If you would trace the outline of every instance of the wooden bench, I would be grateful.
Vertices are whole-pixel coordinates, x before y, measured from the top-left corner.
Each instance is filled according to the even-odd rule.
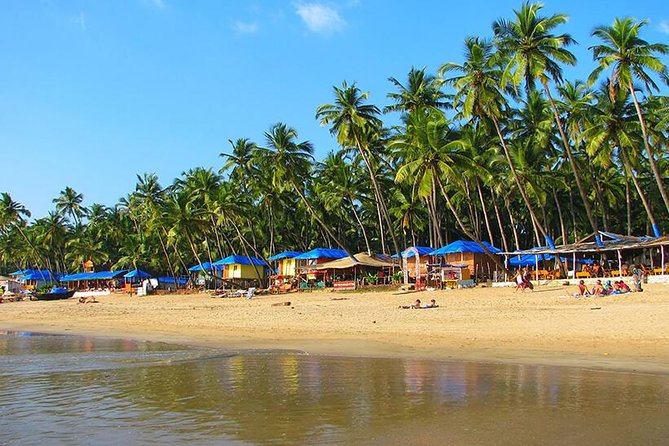
[[[581,271],[576,273],[576,278],[591,278],[591,274],[589,272],[583,271]]]

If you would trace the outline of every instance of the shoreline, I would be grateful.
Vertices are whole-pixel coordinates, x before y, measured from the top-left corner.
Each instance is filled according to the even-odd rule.
[[[141,297],[122,295],[100,296],[98,304],[80,304],[73,300],[49,302],[16,302],[0,305],[0,328],[13,330],[136,339],[199,347],[251,350],[267,349],[306,352],[310,354],[357,357],[391,357],[491,363],[505,363],[577,367],[602,370],[669,374],[669,291],[667,285],[651,284],[644,293],[581,299],[566,296],[564,287],[541,287],[533,293],[514,293],[512,289],[482,288],[402,294],[393,292],[336,294],[330,292],[296,293],[274,296],[258,296],[252,300],[211,298],[206,295],[166,295]],[[435,297],[440,307],[428,310],[399,310],[398,305],[410,303],[417,298],[426,301]],[[272,306],[289,300],[291,306]]]

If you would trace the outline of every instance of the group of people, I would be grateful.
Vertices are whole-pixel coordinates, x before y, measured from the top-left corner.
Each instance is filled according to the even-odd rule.
[[[575,297],[596,296],[602,296],[630,293],[633,290],[622,280],[614,281],[612,285],[611,280],[607,280],[605,284],[602,284],[602,281],[598,279],[590,290],[586,285],[584,280],[580,280],[578,286],[578,291]],[[640,281],[638,284],[633,282],[634,291],[642,291]]]
[[[422,304],[420,300],[421,299],[416,299],[416,301],[411,305],[402,306],[401,304],[398,308],[403,309],[422,309],[437,308],[438,306],[435,299],[431,299],[430,303],[428,304]]]

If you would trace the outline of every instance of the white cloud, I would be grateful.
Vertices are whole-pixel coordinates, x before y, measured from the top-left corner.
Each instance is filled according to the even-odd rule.
[[[87,25],[86,16],[84,12],[80,12],[79,15],[72,18],[72,22],[76,25],[81,28],[82,31],[87,31]]]
[[[344,28],[346,23],[336,10],[328,6],[317,3],[305,3],[296,5],[296,12],[301,18],[309,29],[314,32],[321,33],[328,33],[338,31]]]
[[[258,30],[258,26],[256,23],[250,22],[244,22],[238,21],[234,23],[233,28],[236,32],[245,34],[256,33]]]
[[[659,25],[659,31],[666,34],[669,34],[669,21],[665,20],[663,20]]]

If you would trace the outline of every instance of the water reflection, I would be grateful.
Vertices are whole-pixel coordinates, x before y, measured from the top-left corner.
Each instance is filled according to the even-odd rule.
[[[663,444],[669,436],[669,425],[662,413],[669,403],[669,384],[666,377],[541,366],[502,365],[416,360],[324,357],[269,352],[249,353],[191,350],[165,344],[66,336],[22,336],[10,333],[0,338],[0,442],[34,444],[47,441],[75,444],[107,443],[276,444],[608,444]]]

